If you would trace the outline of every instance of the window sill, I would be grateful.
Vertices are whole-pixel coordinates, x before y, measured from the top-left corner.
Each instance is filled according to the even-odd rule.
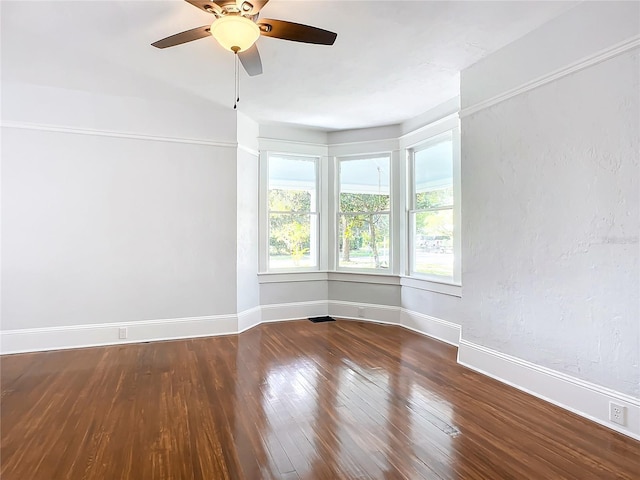
[[[270,272],[258,273],[258,279],[260,284],[271,283],[306,282],[315,281],[325,281],[329,279],[328,277],[329,273],[326,271],[319,271],[300,271],[278,272]]]
[[[400,286],[400,277],[396,275],[355,272],[314,271],[313,272],[297,271],[299,272],[270,272],[258,273],[259,284],[274,283],[303,282],[318,281],[335,281],[361,283],[380,284],[393,285]]]
[[[400,276],[386,273],[353,272],[348,272],[338,271],[338,272],[329,272],[329,280],[345,282],[365,283],[376,284],[395,285],[400,286]]]
[[[451,282],[430,280],[404,276],[355,272],[313,271],[299,271],[295,272],[268,272],[258,274],[259,284],[323,281],[333,281],[387,285],[407,287],[427,291],[458,297],[462,297],[462,286]]]

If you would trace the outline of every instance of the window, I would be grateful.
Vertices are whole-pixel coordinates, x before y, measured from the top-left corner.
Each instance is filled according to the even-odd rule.
[[[454,253],[457,239],[454,238],[456,214],[454,198],[454,143],[455,131],[450,131],[432,139],[410,151],[412,178],[412,192],[409,206],[411,249],[410,274],[453,281],[458,275],[454,273]]]
[[[339,253],[338,266],[342,268],[371,269],[389,270],[390,248],[390,154],[381,154],[376,156],[339,158],[339,174],[338,247]]]
[[[275,154],[269,154],[268,159],[268,270],[318,268],[318,215],[317,180],[318,158]]]

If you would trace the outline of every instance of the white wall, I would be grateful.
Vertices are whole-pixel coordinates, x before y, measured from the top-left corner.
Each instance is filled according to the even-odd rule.
[[[239,147],[236,160],[237,164],[237,304],[237,311],[241,312],[260,306],[259,287],[257,274],[258,260],[258,189],[259,155],[257,150],[258,124],[242,114],[238,114],[238,139]]]
[[[235,261],[231,256],[219,255],[222,251],[235,253],[235,213],[227,208],[229,201],[235,200],[235,185],[225,182],[212,189],[220,175],[235,176],[234,149],[164,142],[9,128],[2,131],[2,177],[3,329],[14,329],[208,315],[235,311],[235,287],[227,278],[235,278]]]
[[[2,276],[2,330],[11,350],[45,348],[119,341],[115,324],[126,323],[130,328],[128,340],[182,336],[235,329],[236,297],[236,226],[237,126],[235,112],[150,77],[145,68],[131,69],[106,56],[85,51],[82,42],[66,42],[64,36],[43,44],[24,21],[34,10],[22,2],[3,2],[2,7]],[[175,326],[167,322],[155,324],[151,333],[135,323],[175,320]],[[60,5],[55,14],[66,15],[70,5]],[[209,324],[223,322],[224,328],[209,328]],[[50,343],[45,336],[63,332]],[[94,15],[97,11],[90,8],[80,14]],[[35,340],[22,342],[29,331]]]
[[[59,85],[64,72],[55,72],[58,86],[47,85],[50,72],[37,72],[33,78],[13,78],[13,55],[3,59],[2,148],[2,331],[215,316],[236,312],[236,118],[232,110],[219,107],[196,108],[194,99],[177,91],[171,99],[131,97],[66,88]]]
[[[334,301],[344,301],[368,304],[377,304],[391,306],[400,306],[400,287],[396,285],[390,285],[349,281],[333,280],[329,282],[328,290],[329,300]]]
[[[547,39],[554,39],[554,58],[562,58],[566,65],[582,60],[575,57],[577,39],[589,38],[592,53],[579,49],[579,54],[596,53],[622,39],[611,34],[612,30],[629,32],[630,22],[638,39],[639,3],[614,4],[584,4],[485,60],[490,69],[478,64],[462,75],[461,96],[468,113],[462,117],[463,247],[463,298],[460,317],[465,339],[523,359],[636,397],[640,395],[639,256],[639,149],[640,116],[638,44],[629,50],[550,78],[548,82],[476,111],[471,102],[483,99],[476,88],[511,75],[520,58],[546,67],[548,63]],[[551,72],[529,67],[536,77]],[[565,28],[568,24],[572,30],[557,31],[552,27]],[[501,93],[491,89],[487,96]]]
[[[264,283],[260,285],[260,305],[282,304],[299,302],[320,301],[326,301],[328,298],[328,281],[296,281],[292,282]]]
[[[167,137],[194,143],[236,143],[236,120],[232,110],[208,104],[204,100],[195,98],[176,89],[165,89],[156,98],[150,94],[148,98],[118,95],[11,80],[11,67],[3,57],[2,100],[2,124],[11,124],[59,127],[66,127],[99,134],[132,135],[146,136],[160,140]],[[46,81],[46,75],[40,75],[34,82]]]

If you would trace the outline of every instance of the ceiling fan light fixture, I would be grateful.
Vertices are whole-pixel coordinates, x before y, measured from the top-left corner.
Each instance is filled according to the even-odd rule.
[[[237,15],[228,15],[216,20],[211,26],[210,33],[220,44],[224,48],[230,51],[244,51],[251,47],[260,36],[260,30],[257,24],[248,18]]]

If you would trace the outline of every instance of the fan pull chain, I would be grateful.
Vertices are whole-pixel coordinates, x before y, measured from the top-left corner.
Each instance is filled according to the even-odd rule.
[[[237,105],[240,100],[240,90],[239,67],[239,63],[238,50],[236,46],[233,50],[235,54],[235,63],[234,67],[235,71],[235,96],[234,109],[237,109]]]
[[[234,57],[234,109],[237,109],[238,95],[238,59],[237,52],[236,50]]]

